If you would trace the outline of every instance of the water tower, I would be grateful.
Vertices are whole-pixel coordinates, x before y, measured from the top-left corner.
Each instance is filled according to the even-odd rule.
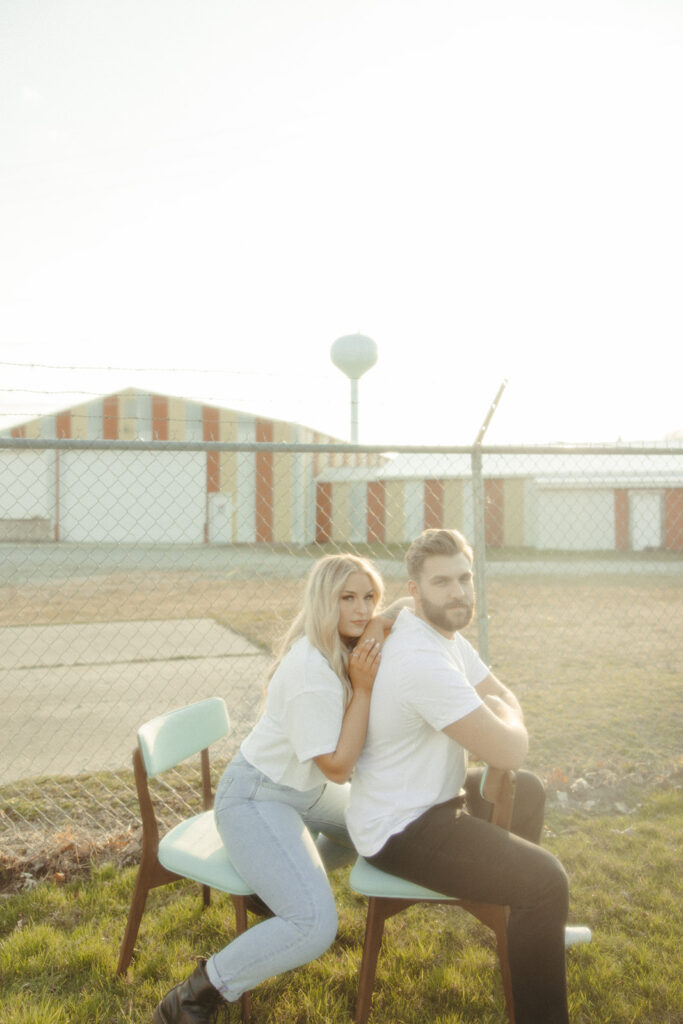
[[[351,440],[353,444],[358,444],[358,382],[361,376],[376,363],[378,355],[377,344],[370,338],[359,333],[340,337],[331,346],[330,354],[332,361],[351,380]]]

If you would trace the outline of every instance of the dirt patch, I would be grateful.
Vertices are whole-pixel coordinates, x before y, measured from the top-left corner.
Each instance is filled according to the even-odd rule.
[[[39,832],[30,840],[21,856],[14,853],[5,841],[0,840],[0,893],[7,895],[31,889],[41,882],[61,885],[77,877],[87,875],[96,864],[113,863],[120,869],[139,863],[141,852],[141,828],[130,829],[103,837],[69,827],[47,839]],[[634,815],[649,792],[659,789],[683,789],[683,757],[672,771],[651,767],[621,777],[612,769],[604,767],[573,780],[558,773],[551,778],[547,787],[549,809],[561,812],[582,812],[590,815],[609,814]]]
[[[33,888],[40,882],[45,881],[60,885],[82,875],[87,875],[95,864],[112,861],[120,868],[139,862],[141,853],[140,830],[131,830],[104,837],[90,835],[83,831],[69,827],[46,840],[44,836],[37,836],[20,855],[13,852],[5,842],[0,843],[0,893],[5,894],[15,893]]]

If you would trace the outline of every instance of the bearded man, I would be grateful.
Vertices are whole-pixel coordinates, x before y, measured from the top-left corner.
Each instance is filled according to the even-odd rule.
[[[407,551],[408,587],[415,609],[403,608],[385,643],[372,694],[367,739],[353,775],[347,825],[358,852],[380,869],[453,897],[510,906],[508,942],[516,1024],[568,1024],[565,958],[565,927],[568,909],[568,880],[560,861],[539,846],[543,825],[545,795],[540,779],[521,769],[529,745],[520,705],[510,690],[492,674],[460,632],[471,620],[474,608],[472,550],[457,530],[424,530]],[[510,833],[489,822],[491,807],[478,792],[483,768],[468,770],[468,753],[490,766],[516,771],[516,794]]]

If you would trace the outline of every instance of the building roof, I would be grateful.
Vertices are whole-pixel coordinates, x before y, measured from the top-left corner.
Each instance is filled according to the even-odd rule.
[[[550,487],[574,487],[579,483],[592,487],[643,486],[680,487],[683,483],[683,451],[680,444],[662,444],[640,451],[636,445],[610,446],[608,452],[598,450],[581,454],[560,449],[550,454],[545,445],[543,451],[533,452],[527,448],[518,454],[512,451],[483,453],[482,460],[483,477],[487,479],[531,479]],[[364,480],[403,481],[414,479],[469,479],[472,475],[471,453],[436,452],[400,453],[375,468],[324,468],[318,479],[328,482],[336,482]]]

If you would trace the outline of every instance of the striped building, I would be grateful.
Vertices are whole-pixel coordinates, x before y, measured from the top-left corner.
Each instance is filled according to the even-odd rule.
[[[487,547],[572,551],[683,550],[683,456],[667,452],[665,445],[656,455],[645,455],[626,445],[623,453],[584,455],[562,452],[555,454],[490,454],[483,458],[484,531]],[[386,543],[406,543],[427,527],[457,526],[470,538],[474,537],[474,500],[470,455],[434,454],[402,454],[375,470],[370,477],[365,471],[326,467],[317,475],[317,539],[322,540],[365,540]]]
[[[376,455],[311,453],[154,451],[153,444],[146,450],[125,451],[77,450],[1,452],[0,539],[49,539],[78,542],[199,542],[307,544],[315,538],[315,476],[328,464],[364,464],[366,471],[380,462]],[[25,423],[7,432],[15,437],[86,440],[311,443],[339,443],[336,439],[302,426],[168,396],[130,389]]]
[[[80,542],[222,543],[303,545],[316,542],[404,544],[428,526],[455,526],[474,537],[474,498],[469,454],[401,454],[391,459],[377,454],[251,451],[154,451],[155,441],[331,444],[338,440],[303,426],[172,397],[130,389],[25,423],[9,431],[14,437],[152,442],[145,450],[0,450],[0,539]],[[555,453],[487,454],[483,458],[485,538],[489,547],[573,551],[683,550],[683,458],[664,446],[653,455],[625,445],[622,452],[590,454]]]

